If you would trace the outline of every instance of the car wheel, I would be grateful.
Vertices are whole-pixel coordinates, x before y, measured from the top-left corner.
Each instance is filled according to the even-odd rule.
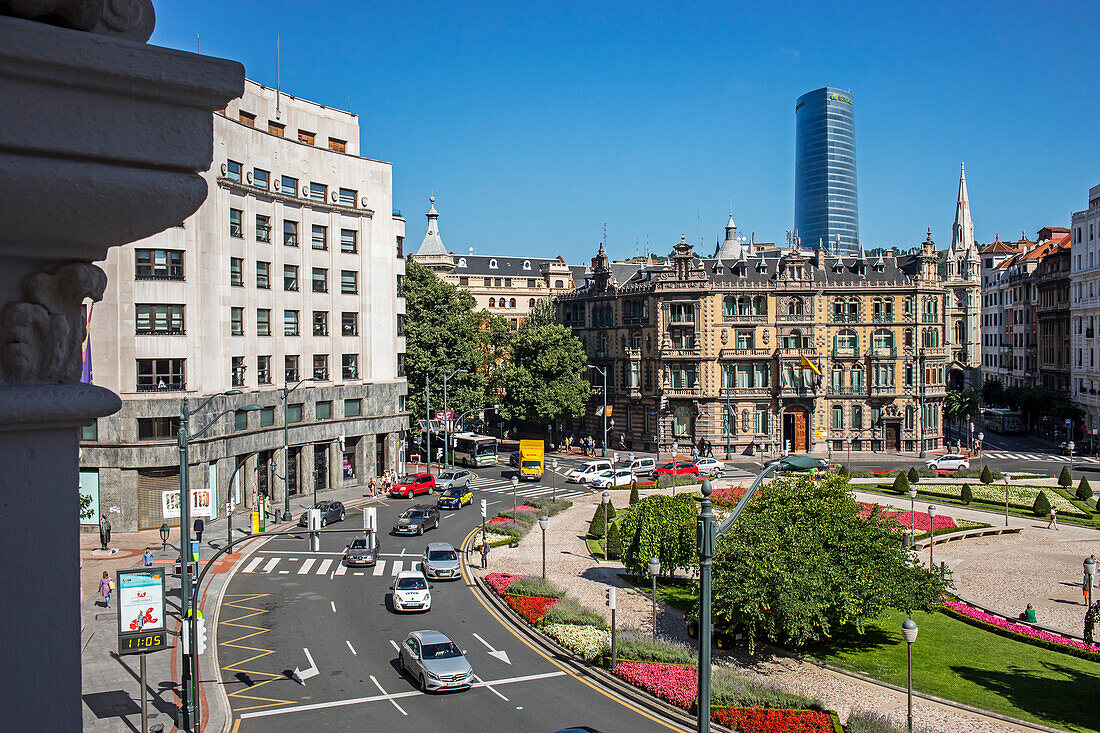
[[[346,515],[345,511],[342,510],[340,514],[339,519],[340,521],[344,521]]]
[[[420,537],[424,534],[424,530],[423,525],[419,525],[417,533]]]
[[[327,519],[323,516],[320,521],[320,527],[322,528],[326,527],[327,523]]]

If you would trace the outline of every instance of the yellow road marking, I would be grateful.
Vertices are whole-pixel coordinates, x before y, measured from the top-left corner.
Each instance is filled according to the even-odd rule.
[[[219,646],[239,649],[248,652],[257,652],[253,656],[222,667],[222,671],[263,677],[267,678],[241,690],[226,695],[230,698],[235,698],[239,701],[248,700],[263,704],[239,708],[230,712],[238,712],[281,705],[290,704],[296,701],[273,698],[268,698],[244,693],[253,693],[261,687],[286,676],[265,671],[249,669],[242,666],[253,661],[275,653],[274,650],[248,646],[239,643],[269,632],[267,628],[239,623],[247,619],[267,613],[264,609],[243,605],[271,594],[228,594],[224,597],[237,599],[225,603],[224,608],[232,608],[249,612],[235,618],[220,621],[219,625],[239,628],[249,632],[238,637],[223,642],[219,642]],[[239,725],[240,719],[236,720],[234,732]]]

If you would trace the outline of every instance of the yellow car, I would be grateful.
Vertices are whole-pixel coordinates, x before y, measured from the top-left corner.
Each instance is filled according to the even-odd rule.
[[[437,499],[437,507],[441,509],[461,509],[464,505],[472,503],[473,496],[472,491],[469,487],[453,487],[448,489]]]

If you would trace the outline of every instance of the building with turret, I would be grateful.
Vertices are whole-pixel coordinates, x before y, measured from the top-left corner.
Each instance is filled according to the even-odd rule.
[[[978,389],[980,384],[982,358],[981,339],[981,261],[975,240],[965,176],[964,164],[961,169],[955,219],[952,232],[952,241],[946,255],[947,274],[944,284],[947,291],[945,336],[948,348],[948,382],[951,387]]]

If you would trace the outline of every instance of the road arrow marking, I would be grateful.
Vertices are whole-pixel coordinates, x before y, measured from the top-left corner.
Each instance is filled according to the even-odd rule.
[[[476,633],[472,633],[474,637],[488,648],[488,654],[510,665],[511,662],[505,650],[497,650]]]
[[[303,670],[296,667],[293,672],[292,676],[304,686],[304,681],[319,674],[319,672],[313,659],[309,652],[308,648],[302,648],[310,664],[309,668]]]

